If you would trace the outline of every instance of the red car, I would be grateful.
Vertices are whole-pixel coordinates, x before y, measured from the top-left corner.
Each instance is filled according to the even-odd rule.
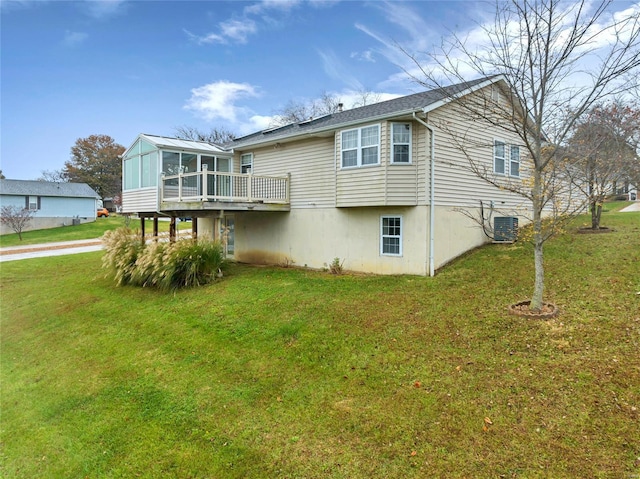
[[[97,217],[109,217],[109,213],[107,209],[105,208],[98,208],[97,211]]]

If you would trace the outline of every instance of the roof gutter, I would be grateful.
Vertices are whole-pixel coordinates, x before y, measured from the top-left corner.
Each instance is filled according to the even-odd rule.
[[[435,264],[434,245],[435,241],[434,228],[435,205],[434,207],[435,193],[435,133],[433,127],[417,116],[415,111],[412,113],[413,119],[429,130],[430,134],[430,178],[429,221],[429,258],[428,260],[429,276],[433,277],[435,274]],[[428,115],[426,111],[424,115]]]

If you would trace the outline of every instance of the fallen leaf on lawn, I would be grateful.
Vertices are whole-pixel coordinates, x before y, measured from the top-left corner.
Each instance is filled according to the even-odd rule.
[[[414,383],[414,387],[416,388],[420,388],[421,386],[421,382],[419,381],[415,381]]]
[[[493,424],[492,420],[488,417],[485,417],[484,419],[484,423],[487,425],[491,425]]]
[[[411,456],[414,456],[418,453],[416,451],[412,451],[411,454]]]

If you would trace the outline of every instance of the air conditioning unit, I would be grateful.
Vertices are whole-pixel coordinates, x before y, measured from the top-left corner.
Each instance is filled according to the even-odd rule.
[[[518,226],[518,217],[494,217],[494,241],[499,242],[513,242],[517,240]]]
[[[80,225],[81,223],[79,218],[72,218],[72,224],[73,226]]]

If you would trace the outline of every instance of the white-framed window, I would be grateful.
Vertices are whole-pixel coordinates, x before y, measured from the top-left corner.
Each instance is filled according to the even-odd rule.
[[[500,99],[500,93],[498,88],[497,85],[493,84],[492,86],[491,84],[491,100],[495,102],[498,102]]]
[[[246,173],[251,173],[253,169],[253,153],[247,153],[249,154],[245,154],[241,155],[240,168],[241,166],[241,173],[245,174]]]
[[[341,164],[343,168],[355,167],[380,164],[380,125],[373,125],[365,127],[348,130],[341,132]]]
[[[503,175],[505,174],[506,158],[505,159],[506,151],[506,146],[504,141],[498,140],[494,140],[493,157],[493,169],[494,173]]]
[[[40,198],[37,196],[27,196],[26,203],[27,209],[30,210],[39,210],[40,208]]]
[[[402,256],[402,216],[381,216],[381,255]]]
[[[407,164],[411,163],[411,151],[412,129],[411,123],[391,123],[391,163]]]
[[[519,146],[511,145],[510,150],[510,159],[509,163],[510,167],[509,171],[511,176],[518,177],[520,176],[520,150]]]

